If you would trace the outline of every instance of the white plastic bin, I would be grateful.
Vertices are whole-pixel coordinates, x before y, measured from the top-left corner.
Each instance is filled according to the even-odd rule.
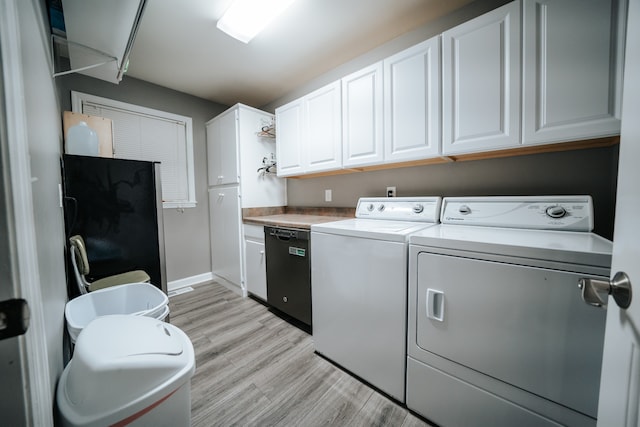
[[[72,342],[76,341],[79,334],[91,321],[101,316],[116,314],[127,314],[151,317],[162,320],[166,318],[169,312],[167,295],[156,287],[148,283],[132,283],[103,289],[82,295],[68,302],[65,307],[65,316],[70,337]]]
[[[98,318],[89,324],[78,337],[74,355],[62,374],[57,387],[57,402],[63,426],[103,426],[115,424],[125,426],[189,426],[191,409],[190,381],[195,369],[195,356],[191,341],[179,328],[151,317],[123,315],[111,315]]]

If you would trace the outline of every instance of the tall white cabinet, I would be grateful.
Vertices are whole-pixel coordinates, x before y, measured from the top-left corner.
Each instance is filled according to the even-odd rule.
[[[236,125],[237,117],[236,110],[226,112],[206,124],[207,139],[212,142],[208,144],[208,180],[209,186],[214,186],[238,183],[240,178],[239,174],[238,157],[238,148],[237,144],[227,144],[223,141],[233,141],[238,138]]]
[[[242,224],[242,208],[270,207],[286,205],[286,192],[285,181],[274,174],[266,174],[257,170],[264,166],[263,159],[268,162],[275,158],[275,139],[262,137],[258,135],[263,127],[272,124],[274,118],[271,114],[240,104],[238,104],[206,123],[209,190],[211,257],[212,272],[215,279],[238,293],[247,295],[247,261]]]

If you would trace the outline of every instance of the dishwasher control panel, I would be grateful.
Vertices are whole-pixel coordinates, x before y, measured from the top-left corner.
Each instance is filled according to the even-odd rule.
[[[534,196],[476,197],[444,197],[440,221],[444,224],[453,224],[496,227],[557,230],[590,232],[593,228],[593,205],[591,196]]]
[[[360,198],[356,210],[356,218],[363,218],[387,220],[410,221],[437,223],[440,215],[441,197],[397,197],[389,198],[383,197],[381,198]]]

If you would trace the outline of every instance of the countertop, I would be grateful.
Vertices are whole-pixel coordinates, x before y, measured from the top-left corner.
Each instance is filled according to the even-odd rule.
[[[328,222],[348,219],[348,217],[342,216],[317,215],[307,214],[288,214],[269,215],[262,216],[244,217],[242,221],[246,224],[250,224],[270,226],[286,227],[302,229],[310,229],[311,225]]]
[[[303,207],[277,207],[275,208],[247,208],[243,209],[243,223],[265,226],[271,226],[286,227],[302,229],[310,229],[312,224],[316,224],[347,219],[355,217],[355,209],[351,208],[325,208]]]

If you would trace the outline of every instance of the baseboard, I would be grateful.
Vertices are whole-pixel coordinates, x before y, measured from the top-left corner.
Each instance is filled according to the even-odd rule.
[[[213,274],[210,272],[188,277],[168,282],[167,287],[167,292],[173,291],[180,288],[191,286],[203,283],[213,281]]]
[[[213,275],[213,280],[218,283],[222,285],[233,292],[239,295],[239,296],[246,297],[247,295],[245,290],[233,283],[221,277],[214,274]]]

